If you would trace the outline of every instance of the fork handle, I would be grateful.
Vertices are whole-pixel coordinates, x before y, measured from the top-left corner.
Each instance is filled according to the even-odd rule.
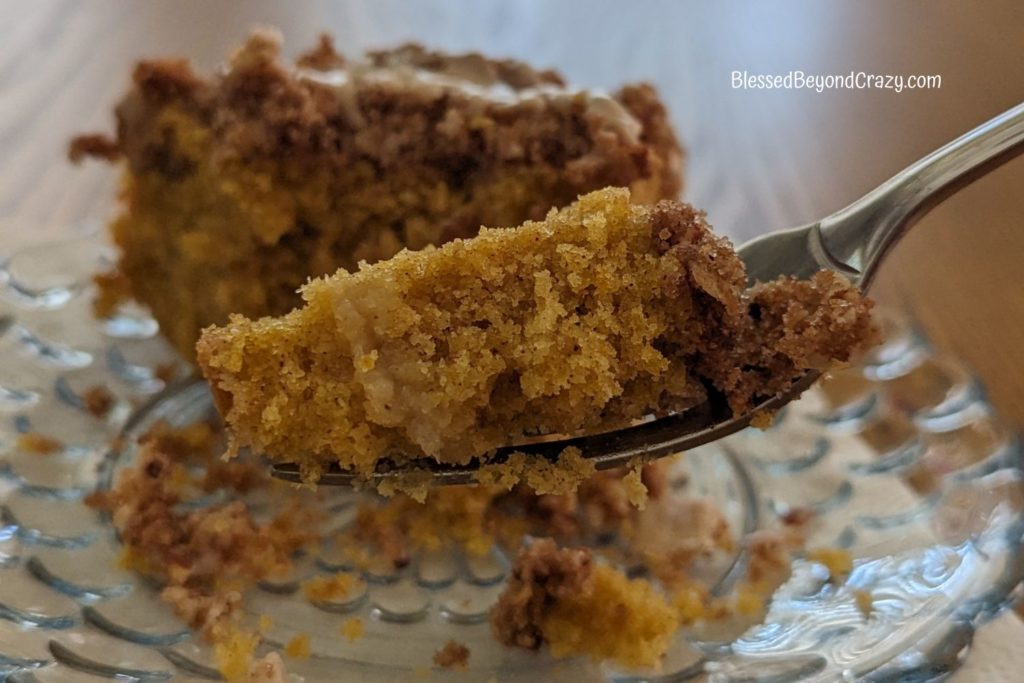
[[[911,226],[931,209],[962,188],[1024,151],[1024,103],[1021,103],[935,151],[900,172],[852,204],[822,220],[818,227],[818,242],[831,266],[856,280],[862,291],[867,289],[879,266],[889,250]]]

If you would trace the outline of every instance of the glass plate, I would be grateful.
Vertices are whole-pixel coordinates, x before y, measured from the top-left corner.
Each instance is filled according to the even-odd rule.
[[[682,630],[659,671],[627,672],[577,659],[553,660],[548,655],[507,649],[492,641],[485,613],[501,588],[510,563],[498,550],[483,558],[451,554],[419,556],[401,572],[365,572],[366,590],[342,605],[313,605],[297,587],[308,576],[345,569],[327,539],[316,553],[298,558],[291,576],[258,586],[245,609],[274,618],[266,647],[280,645],[299,633],[311,633],[312,657],[286,662],[293,678],[312,681],[416,681],[429,674],[433,653],[450,638],[470,646],[470,667],[457,680],[538,681],[923,681],[938,679],[958,667],[979,622],[1003,610],[1024,576],[1021,547],[1024,500],[1020,444],[994,416],[976,382],[959,362],[935,354],[902,316],[886,312],[887,342],[860,366],[846,371],[826,389],[816,388],[782,412],[768,431],[750,430],[690,453],[677,465],[676,480],[688,480],[685,495],[704,494],[715,498],[737,536],[774,526],[794,514],[815,513],[806,546],[846,548],[856,560],[848,580],[836,585],[823,565],[798,556],[790,579],[775,592],[763,622],[731,632],[726,627]],[[0,264],[0,677],[13,682],[98,680],[219,680],[210,652],[158,598],[158,587],[117,565],[118,540],[108,520],[82,503],[87,493],[106,486],[135,456],[134,438],[159,418],[180,426],[213,415],[209,394],[159,337],[156,323],[140,310],[123,309],[109,320],[92,316],[90,275],[109,266],[109,252],[100,236],[90,236],[18,251]],[[742,551],[705,566],[706,579],[724,594],[742,573],[746,559]],[[85,391],[98,383],[109,387],[117,399],[102,421],[86,411]],[[60,440],[60,451],[44,457],[19,449],[19,435],[34,431]],[[359,493],[331,491],[332,530],[349,523]],[[367,634],[351,644],[337,636],[342,621],[361,615]]]

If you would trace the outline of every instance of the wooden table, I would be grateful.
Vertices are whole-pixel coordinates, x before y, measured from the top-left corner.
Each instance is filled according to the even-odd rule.
[[[75,0],[2,1],[0,9],[0,250],[66,233],[73,222],[106,214],[114,187],[111,171],[96,164],[74,170],[64,162],[65,141],[77,131],[112,128],[110,107],[125,87],[132,61],[141,56],[187,54],[204,68],[213,68],[254,23],[275,24],[283,30],[289,53],[309,45],[320,30],[331,30],[346,53],[411,39],[454,50],[477,49],[557,67],[578,84],[609,87],[634,78],[651,80],[662,90],[689,150],[687,199],[706,209],[717,228],[739,240],[766,231],[810,221],[842,206],[921,155],[1024,99],[1024,13],[1019,0],[909,2],[653,2],[605,3],[490,0],[409,3],[393,0],[354,2],[252,2]],[[978,372],[1002,416],[1018,427],[1024,425],[1024,298],[1019,265],[1024,254],[1024,160],[1017,160],[953,198],[923,221],[895,252],[876,285],[879,300],[909,307],[935,343],[963,358]],[[941,75],[941,88],[926,90],[765,91],[732,88],[733,70],[766,74],[851,72]],[[969,673],[994,661],[972,659],[964,678],[994,680],[991,673]],[[1000,645],[991,638],[981,647],[1000,652]]]

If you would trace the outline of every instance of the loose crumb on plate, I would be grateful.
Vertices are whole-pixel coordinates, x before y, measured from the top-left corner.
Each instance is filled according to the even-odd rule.
[[[298,634],[288,641],[284,648],[284,653],[288,656],[295,659],[305,659],[309,657],[311,652],[311,639],[308,633],[303,632]]]
[[[635,468],[625,467],[593,474],[573,492],[540,495],[522,482],[509,491],[499,486],[454,486],[432,490],[423,503],[401,495],[388,499],[365,499],[357,505],[353,522],[329,540],[355,568],[389,571],[407,566],[418,552],[458,552],[479,557],[498,544],[505,549],[518,548],[527,536],[555,536],[572,545],[613,533],[619,536],[659,581],[631,580],[584,548],[560,548],[550,539],[537,540],[521,551],[510,581],[490,618],[499,642],[527,648],[547,648],[553,656],[583,655],[628,666],[655,665],[679,626],[760,613],[775,586],[788,575],[790,553],[802,543],[800,528],[788,526],[755,534],[748,539],[748,575],[732,597],[713,598],[707,587],[687,574],[693,564],[736,549],[722,512],[703,497],[672,495],[678,480],[668,478],[672,461],[663,460]],[[206,422],[182,428],[159,424],[142,439],[135,465],[121,472],[111,490],[89,496],[91,504],[110,511],[124,545],[122,565],[165,582],[161,595],[182,618],[214,645],[219,665],[232,680],[244,681],[261,638],[272,626],[269,616],[256,617],[249,631],[241,624],[245,591],[259,580],[273,577],[289,567],[291,553],[319,541],[317,496],[271,485],[259,493],[275,501],[273,508],[289,513],[258,524],[241,499],[194,510],[180,504],[205,494],[204,481],[231,495],[238,492],[226,473],[211,481],[210,468],[220,468],[218,431]],[[330,602],[351,599],[361,580],[356,572],[341,572],[304,581],[300,591],[309,600]],[[355,617],[338,625],[338,634],[351,642],[363,636],[364,622]],[[287,644],[282,653],[297,658],[309,651],[309,638],[300,635]],[[644,510],[633,504],[639,486],[648,493]],[[246,459],[231,462],[244,467]]]
[[[443,668],[465,669],[468,665],[471,653],[469,648],[460,642],[453,640],[449,640],[442,648],[435,652],[433,659],[434,664]]]
[[[85,409],[93,416],[101,419],[107,416],[114,404],[115,398],[112,392],[105,385],[94,385],[85,390],[81,396]]]
[[[271,675],[276,672],[279,664],[283,668],[278,655],[272,653],[277,659],[264,660],[264,664],[270,666],[255,666],[254,655],[261,638],[256,634],[239,629],[229,624],[224,624],[218,630],[217,638],[213,642],[214,660],[219,671],[229,683],[244,683],[248,681],[276,681]],[[250,678],[254,670],[265,678]]]
[[[350,572],[340,572],[327,576],[317,576],[303,582],[301,586],[303,594],[310,602],[344,602],[361,583],[362,579]]]
[[[51,455],[62,450],[64,445],[60,440],[35,432],[27,432],[18,436],[16,443],[19,450],[36,455]]]
[[[350,642],[355,641],[363,637],[365,630],[364,621],[358,617],[354,617],[344,621],[339,628],[340,635]]]
[[[176,442],[167,439],[153,438],[142,442],[135,466],[122,472],[111,490],[93,493],[86,501],[92,506],[108,511],[125,547],[124,559],[127,564],[164,582],[161,598],[173,606],[177,614],[209,639],[213,639],[222,624],[232,618],[241,602],[241,591],[257,582],[285,572],[291,565],[291,554],[317,538],[321,511],[310,505],[283,505],[280,513],[267,522],[257,522],[240,499],[193,510],[181,509],[178,505],[187,498],[189,478],[184,467],[160,448]]]
[[[874,611],[874,597],[870,591],[861,589],[853,590],[855,604],[865,619],[869,619]]]
[[[626,666],[655,666],[664,654],[680,622],[676,611],[652,583],[643,579],[629,579],[621,571],[594,561],[590,550],[582,548],[558,548],[551,539],[539,539],[520,550],[507,585],[491,612],[490,619],[494,635],[505,644],[534,650],[546,644],[554,657],[586,655],[595,660],[610,660]]]
[[[800,548],[803,542],[802,536],[787,527],[777,529],[762,529],[749,534],[743,541],[748,555],[745,580],[751,584],[773,588],[783,582],[790,574],[792,560],[791,553]]]
[[[817,517],[817,513],[813,508],[805,506],[796,506],[790,508],[782,515],[781,519],[782,523],[788,526],[800,527],[807,524]]]
[[[853,568],[853,557],[849,550],[838,548],[825,547],[807,550],[806,559],[812,562],[816,562],[822,565],[829,571],[830,577],[833,582],[842,582],[849,575]]]

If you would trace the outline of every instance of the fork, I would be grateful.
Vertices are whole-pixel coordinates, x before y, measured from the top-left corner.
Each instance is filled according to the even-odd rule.
[[[1024,104],[1023,102],[919,160],[845,208],[825,218],[801,227],[773,232],[746,242],[737,250],[746,267],[749,284],[767,282],[785,274],[806,279],[822,268],[840,272],[865,293],[892,246],[928,211],[970,183],[1024,151]],[[810,370],[796,379],[787,392],[771,397],[743,414],[733,415],[727,406],[710,402],[678,414],[608,432],[500,448],[486,459],[486,464],[505,462],[514,452],[554,461],[565,448],[575,447],[600,470],[650,460],[694,448],[736,432],[750,424],[754,414],[775,412],[811,386],[822,373]],[[427,475],[438,485],[471,483],[483,463],[478,459],[466,465],[448,465],[425,459],[413,465],[381,466],[370,478],[372,483],[412,474]],[[367,478],[335,467],[322,474],[319,485],[353,485]],[[272,464],[271,473],[277,478],[297,482],[302,479],[297,465],[290,463]]]

